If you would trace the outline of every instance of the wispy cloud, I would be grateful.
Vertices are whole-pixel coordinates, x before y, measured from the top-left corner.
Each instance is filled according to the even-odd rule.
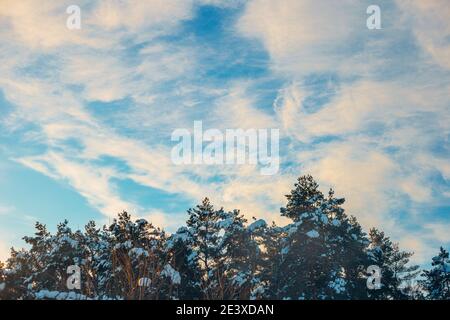
[[[5,145],[5,155],[23,165],[67,185],[84,197],[91,206],[109,218],[123,208],[151,218],[157,223],[172,228],[185,208],[171,207],[156,209],[120,190],[120,182],[129,181],[148,190],[156,189],[167,197],[186,198],[192,205],[207,195],[219,206],[240,208],[247,217],[257,216],[283,223],[278,210],[298,174],[313,173],[324,186],[331,186],[347,199],[346,208],[367,226],[383,227],[397,239],[424,253],[439,242],[449,242],[441,228],[448,220],[449,179],[450,175],[448,138],[450,134],[448,95],[450,86],[448,5],[443,1],[412,1],[382,2],[383,30],[368,30],[365,25],[367,2],[341,1],[212,1],[156,0],[151,1],[82,1],[82,30],[70,31],[65,26],[67,1],[45,1],[38,6],[34,1],[7,1],[0,11],[0,87],[5,99],[11,106],[1,119],[1,129],[15,137],[17,143]],[[282,135],[280,175],[272,177],[261,176],[256,166],[231,167],[175,166],[170,159],[170,132],[176,128],[191,128],[194,120],[202,120],[210,128],[281,128]],[[204,26],[199,8],[205,5],[216,10],[217,17]],[[440,211],[434,217],[436,224],[425,224],[428,218],[418,212],[424,208]],[[220,50],[234,51],[226,56]]]

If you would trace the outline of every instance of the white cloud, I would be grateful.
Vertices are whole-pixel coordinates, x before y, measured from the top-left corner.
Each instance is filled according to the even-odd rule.
[[[248,2],[246,9],[238,24],[238,29],[246,36],[260,40],[268,51],[273,61],[273,69],[296,76],[313,71],[315,72],[335,70],[339,64],[339,59],[343,57],[339,51],[340,46],[352,37],[354,33],[362,30],[365,26],[365,10],[363,4],[345,0],[337,2],[330,0],[320,2],[312,0],[303,1],[289,0],[272,1],[268,0],[256,0]]]
[[[252,82],[238,81],[221,86],[200,79],[205,62],[199,58],[198,48],[191,38],[176,44],[157,40],[157,36],[176,32],[181,22],[193,16],[192,1],[180,0],[81,2],[84,25],[80,32],[69,32],[65,26],[65,2],[44,2],[38,6],[32,1],[8,1],[0,9],[1,40],[0,85],[7,100],[18,107],[1,123],[13,129],[25,124],[34,124],[33,138],[48,149],[41,154],[15,156],[21,163],[55,179],[66,181],[94,207],[109,217],[122,209],[132,210],[163,225],[172,226],[174,221],[163,211],[148,212],[137,204],[123,200],[113,180],[130,179],[139,184],[185,195],[196,201],[208,195],[216,205],[240,209],[247,217],[256,216],[283,223],[278,211],[298,174],[313,173],[324,186],[334,186],[338,194],[347,197],[346,208],[367,226],[382,226],[423,253],[426,249],[425,237],[412,241],[398,225],[395,210],[412,201],[412,206],[443,204],[449,193],[438,191],[428,177],[438,171],[447,180],[450,176],[448,161],[430,151],[429,145],[450,134],[448,96],[449,85],[435,79],[432,73],[414,70],[398,79],[382,80],[374,74],[387,63],[381,49],[390,43],[384,38],[364,40],[366,14],[364,5],[348,1],[249,1],[236,27],[245,37],[260,40],[271,57],[269,66],[286,81],[275,102],[275,114],[258,109],[258,92],[252,92]],[[198,166],[176,167],[170,161],[170,146],[161,137],[172,128],[183,126],[189,128],[202,115],[218,128],[281,128],[292,143],[286,149],[286,158],[293,159],[300,165],[275,177],[261,177],[256,167],[208,167]],[[448,35],[448,8],[441,2],[423,2],[400,3],[403,11],[412,13],[403,17],[414,26],[413,31],[423,49],[442,67],[448,67],[448,45],[443,41]],[[305,109],[304,100],[313,93],[303,86],[304,75],[321,71],[361,77],[351,81],[343,80],[335,96],[318,110],[311,112]],[[131,96],[135,104],[131,110],[119,108],[105,115],[119,121],[125,132],[134,131],[136,136],[123,134],[111,124],[94,116],[86,102],[96,100],[107,102]],[[23,66],[36,66],[43,54],[52,61],[42,76],[25,72]],[[106,156],[122,161],[128,168],[124,169],[97,163]],[[428,225],[434,239],[444,240],[442,229]],[[355,37],[363,44],[356,54],[347,45]],[[143,47],[132,56],[126,56],[129,44]],[[222,6],[229,5],[215,0],[199,2]],[[208,181],[219,175],[226,176],[223,182]],[[76,140],[80,147],[69,146],[68,139]],[[427,23],[434,12],[438,16],[432,24]],[[203,95],[208,97],[207,106],[201,105]],[[161,86],[170,81],[176,89]]]
[[[188,0],[157,0],[143,1],[133,0],[125,1],[117,0],[92,2],[84,0],[77,3],[81,10],[81,30],[69,30],[66,26],[66,20],[69,15],[65,12],[68,6],[73,5],[72,1],[67,0],[61,1],[42,1],[38,4],[32,0],[16,1],[4,0],[0,10],[0,24],[8,27],[3,29],[9,31],[9,38],[14,41],[20,40],[23,44],[34,49],[54,49],[65,45],[85,46],[93,48],[107,48],[118,44],[118,40],[131,32],[138,36],[142,41],[145,37],[147,40],[174,30],[181,21],[191,17],[193,2]],[[2,32],[2,38],[7,36],[6,32]]]
[[[338,194],[344,196],[347,200],[345,206],[350,214],[355,215],[366,228],[382,225],[386,223],[393,223],[392,219],[386,219],[392,205],[389,196],[396,171],[395,163],[386,155],[370,148],[361,143],[353,141],[325,145],[308,152],[299,153],[299,160],[303,165],[304,171],[310,173],[326,186],[332,186]]]
[[[399,7],[403,9],[405,15],[404,19],[411,22],[414,34],[419,44],[427,54],[429,54],[437,64],[447,69],[450,69],[450,44],[448,40],[450,36],[450,26],[449,22],[450,16],[450,7],[447,0],[432,0],[428,1],[414,0],[407,1],[403,0],[397,0]]]
[[[450,243],[450,234],[449,232],[450,228],[450,224],[448,223],[438,222],[440,223],[428,223],[424,225],[425,229],[429,230],[431,233],[427,236],[431,239],[436,239],[442,243]]]
[[[294,157],[302,173],[312,173],[323,186],[330,186],[347,199],[345,206],[350,214],[355,215],[366,228],[374,226],[384,229],[403,245],[418,251],[416,259],[423,261],[431,246],[444,239],[436,227],[430,239],[423,225],[424,215],[414,215],[415,207],[425,205],[431,208],[448,203],[448,188],[431,183],[431,179],[436,172],[448,178],[447,161],[430,147],[438,141],[447,141],[449,130],[448,81],[443,73],[438,81],[434,72],[423,69],[430,59],[425,57],[418,61],[410,49],[399,52],[392,50],[394,44],[408,38],[407,27],[413,31],[420,49],[442,68],[448,68],[449,57],[448,50],[449,7],[447,1],[397,1],[399,8],[382,6],[383,32],[369,34],[365,26],[365,3],[344,2],[285,1],[250,0],[236,27],[243,35],[260,41],[269,54],[271,69],[285,77],[287,84],[280,91],[273,105],[284,133],[294,141],[289,150],[290,157]],[[316,111],[306,110],[305,101],[312,93],[304,81],[307,74],[335,73],[341,81],[335,95]],[[408,207],[410,222],[421,230],[413,240],[400,213]],[[394,70],[399,76],[389,76],[389,72]],[[410,54],[415,63],[409,65]],[[349,77],[359,79],[347,81]]]
[[[127,1],[115,0],[103,1],[98,2],[96,7],[93,12],[90,22],[107,30],[116,29],[121,27],[125,27],[132,32],[136,32],[151,28],[153,32],[162,30],[166,32],[177,25],[181,21],[191,18],[193,1],[189,0],[153,0],[149,1],[129,0]]]
[[[216,118],[213,124],[215,128],[234,129],[232,128],[251,129],[264,129],[277,128],[278,126],[276,119],[272,116],[259,109],[256,103],[256,97],[252,96],[251,92],[249,93],[247,88],[247,84],[243,82],[237,82],[232,85],[228,92],[228,93],[217,99],[215,108],[215,116]]]
[[[91,205],[107,216],[114,217],[119,212],[123,210],[137,210],[135,205],[120,200],[120,198],[117,193],[112,187],[110,180],[115,174],[108,168],[94,168],[87,163],[83,164],[72,161],[59,154],[51,152],[45,155],[19,159],[18,161],[25,165],[51,177],[58,179],[64,179],[83,196],[86,198]]]

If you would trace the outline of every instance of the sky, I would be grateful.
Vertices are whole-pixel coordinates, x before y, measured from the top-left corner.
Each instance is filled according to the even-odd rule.
[[[405,249],[414,251],[414,263],[425,264],[438,252],[439,246],[450,247],[450,6],[447,0],[348,1],[314,0],[152,0],[68,1],[0,0],[0,261],[5,259],[11,246],[25,246],[21,237],[32,234],[35,221],[46,223],[52,231],[57,223],[67,219],[74,228],[82,228],[90,219],[102,224],[111,222],[118,212],[127,210],[136,218],[143,217],[172,232],[186,221],[188,209],[208,196],[215,206],[230,210],[238,207],[247,218],[256,217],[285,224],[278,211],[299,175],[312,173],[325,193],[331,186],[338,196],[346,198],[345,209],[366,228],[379,227]],[[228,129],[276,128],[280,130],[280,170],[273,176],[263,176],[256,165],[175,165],[171,160],[171,133],[178,128],[192,129],[195,121],[203,121],[203,128]],[[374,4],[381,8],[381,29],[368,29],[366,8]],[[77,5],[81,10],[81,29],[70,30],[66,25],[69,5]]]

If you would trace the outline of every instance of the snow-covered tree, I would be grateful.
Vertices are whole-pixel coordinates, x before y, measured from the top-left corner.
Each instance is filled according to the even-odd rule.
[[[328,196],[323,205],[323,211],[327,217],[327,228],[328,232],[326,244],[329,251],[330,264],[332,269],[331,274],[332,278],[327,286],[331,289],[328,294],[328,298],[333,299],[367,299],[365,270],[369,264],[366,252],[366,248],[369,243],[367,236],[358,222],[355,217],[347,215],[342,207],[345,199],[334,197],[334,191],[330,189]]]
[[[245,228],[246,221],[237,209],[228,213],[222,209],[216,210],[206,197],[199,206],[188,210],[189,217],[187,223],[187,230],[190,255],[189,259],[197,269],[197,272],[200,276],[199,283],[202,299],[231,299],[249,297],[254,283],[252,279],[253,271],[256,267],[252,259],[258,250],[256,242],[252,241],[251,235]]]
[[[424,279],[421,283],[425,291],[428,293],[427,298],[434,300],[440,299],[445,300],[450,300],[450,265],[449,252],[441,247],[438,255],[432,258],[432,268],[429,270],[424,270],[422,275]]]
[[[191,249],[196,253],[193,257],[195,266],[197,267],[200,274],[200,286],[202,294],[202,298],[207,299],[216,299],[220,298],[220,279],[217,272],[220,265],[219,229],[218,222],[224,213],[223,209],[215,210],[208,198],[205,198],[200,205],[188,210],[189,217],[187,223],[192,239],[191,244]]]
[[[418,271],[419,267],[416,265],[409,266],[409,261],[413,253],[400,250],[399,245],[393,242],[382,232],[374,228],[369,231],[370,244],[368,250],[368,255],[372,265],[377,265],[381,271],[381,288],[378,290],[370,290],[368,294],[370,298],[379,299],[409,299],[406,293],[410,290],[407,287],[408,283],[418,275],[420,271]]]
[[[262,249],[257,261],[259,268],[258,280],[259,280],[258,286],[254,289],[253,296],[254,298],[267,299],[283,299],[281,289],[284,283],[283,264],[284,260],[283,251],[285,244],[285,239],[287,235],[283,228],[278,226],[273,222],[270,226],[263,225],[253,231],[255,240]]]
[[[109,226],[109,242],[111,249],[111,280],[109,286],[109,295],[114,296],[118,295],[128,299],[166,299],[170,297],[173,291],[173,286],[178,284],[170,281],[167,276],[168,265],[168,258],[165,248],[166,237],[165,232],[143,219],[132,222],[130,216],[126,211],[118,215],[120,217]],[[147,279],[145,284],[139,283],[140,279]]]
[[[344,199],[335,197],[333,190],[323,195],[312,176],[301,176],[287,198],[287,205],[280,210],[282,215],[292,221],[285,226],[269,225],[262,219],[248,223],[239,210],[226,211],[222,208],[217,211],[206,197],[200,205],[188,210],[188,222],[171,235],[143,219],[133,221],[127,212],[121,212],[112,224],[98,228],[91,220],[82,231],[72,231],[67,221],[59,224],[52,235],[42,223],[36,223],[35,236],[23,237],[29,248],[19,250],[11,249],[11,255],[4,264],[0,263],[0,299],[383,299],[421,299],[426,290],[430,299],[449,299],[449,253],[443,249],[433,260],[432,269],[423,272],[423,282],[415,281],[418,267],[408,265],[412,253],[403,251],[380,231],[373,229],[366,235],[355,217],[347,215],[343,209]],[[381,268],[381,290],[368,290],[366,270],[371,264]],[[81,289],[68,288],[67,281],[71,275],[66,271],[69,266],[78,266],[81,274]]]
[[[219,242],[218,244],[220,259],[218,259],[217,272],[221,280],[221,288],[220,293],[221,299],[249,299],[253,288],[257,283],[255,276],[257,268],[257,258],[259,251],[257,243],[252,237],[252,232],[255,225],[250,225],[249,229],[245,228],[246,219],[244,219],[239,210],[235,210],[228,212],[221,212],[220,220],[216,223],[219,231]]]
[[[202,292],[201,288],[202,282],[201,278],[202,272],[198,266],[198,261],[197,257],[198,253],[193,246],[194,239],[190,231],[187,227],[182,227],[169,237],[166,243],[166,250],[170,258],[171,265],[180,273],[180,284],[178,290],[178,299],[192,299],[196,300],[202,298]]]
[[[282,276],[277,282],[281,281],[280,292],[275,296],[292,299],[328,299],[365,298],[364,270],[368,262],[365,250],[368,243],[367,237],[354,217],[347,217],[342,206],[344,199],[334,197],[334,192],[330,190],[327,197],[319,190],[318,185],[310,175],[300,177],[291,192],[287,197],[288,202],[285,208],[281,208],[282,215],[291,218],[293,222],[283,228],[282,238],[284,243],[281,252],[281,262],[280,267]]]

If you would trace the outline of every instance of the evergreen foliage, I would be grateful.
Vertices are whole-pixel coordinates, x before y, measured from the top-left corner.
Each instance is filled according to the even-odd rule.
[[[301,176],[287,197],[287,205],[280,210],[282,215],[292,221],[285,226],[254,219],[250,224],[238,210],[226,211],[222,208],[216,210],[207,197],[194,208],[188,210],[187,224],[170,235],[143,219],[133,221],[127,212],[121,212],[111,225],[98,228],[92,220],[85,226],[84,231],[73,231],[66,220],[58,225],[54,235],[42,224],[37,222],[35,236],[23,237],[29,249],[11,249],[11,255],[5,263],[0,263],[0,299],[300,299],[450,299],[450,266],[449,253],[441,247],[439,255],[433,258],[431,270],[424,270],[418,281],[418,266],[408,265],[412,253],[403,251],[382,232],[373,228],[367,235],[354,216],[347,215],[342,207],[345,199],[335,197],[333,190],[323,195],[312,176]],[[381,287],[377,290],[368,290],[366,267],[376,265],[382,269]],[[68,290],[67,282],[71,280],[66,268],[77,265],[81,271],[81,289]]]

